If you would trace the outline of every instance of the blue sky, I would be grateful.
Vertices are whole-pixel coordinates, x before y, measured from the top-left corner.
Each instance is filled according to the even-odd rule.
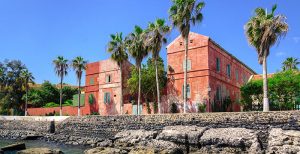
[[[105,50],[110,34],[118,32],[123,32],[125,36],[133,30],[134,25],[139,25],[145,29],[149,21],[153,21],[157,18],[164,18],[168,20],[168,10],[171,5],[171,0],[79,0],[0,0],[0,61],[7,59],[17,59],[22,61],[34,75],[38,84],[46,80],[56,83],[60,82],[53,70],[52,60],[61,55],[71,60],[76,56],[82,56],[90,62],[106,59],[110,56]],[[277,13],[286,15],[289,26],[289,31],[285,38],[277,45],[272,48],[268,61],[268,72],[275,72],[281,68],[281,64],[284,59],[291,56],[300,58],[300,14],[299,10],[300,2],[299,0],[232,0],[223,1],[217,0],[206,0],[206,5],[203,11],[204,19],[202,23],[192,28],[191,30],[198,33],[209,36],[227,50],[249,66],[258,73],[262,73],[262,69],[257,60],[257,55],[255,51],[247,42],[244,32],[243,26],[253,14],[256,7],[270,8],[274,4],[278,4]],[[65,80],[65,83],[76,84],[76,78],[74,72],[71,70]],[[168,36],[168,41],[170,42],[179,35],[176,28]],[[161,55],[166,62],[166,51],[165,48],[161,51]]]

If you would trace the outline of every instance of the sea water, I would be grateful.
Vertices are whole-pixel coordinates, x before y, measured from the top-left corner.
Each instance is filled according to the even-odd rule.
[[[47,142],[39,140],[4,140],[0,140],[0,148],[5,146],[19,142],[24,142],[26,146],[26,149],[31,148],[44,148],[55,149],[59,149],[66,154],[83,154],[87,147],[79,146],[75,146],[59,144],[55,143]],[[16,154],[17,151],[12,151],[10,152],[5,152],[5,154]]]

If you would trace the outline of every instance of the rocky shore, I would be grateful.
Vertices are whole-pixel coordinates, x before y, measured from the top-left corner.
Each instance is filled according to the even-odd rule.
[[[16,121],[9,123],[15,125],[22,123],[21,125],[14,127],[8,124],[4,126],[0,124],[0,138],[21,139],[25,139],[29,136],[42,136],[40,139],[47,142],[53,142],[90,147],[91,149],[85,151],[86,154],[97,153],[197,153],[300,153],[300,128],[299,123],[300,115],[300,111],[292,111],[288,112],[273,112],[261,113],[257,112],[241,113],[220,113],[198,114],[187,114],[138,116],[111,116],[105,117],[97,116],[71,117],[59,123],[55,123],[55,132],[50,131],[50,122],[42,124],[38,123],[36,128],[32,127],[26,128],[24,123],[34,125],[34,122]]]

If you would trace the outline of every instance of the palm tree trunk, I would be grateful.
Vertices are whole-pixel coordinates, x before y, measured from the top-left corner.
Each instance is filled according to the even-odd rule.
[[[267,56],[264,56],[263,59],[263,111],[265,112],[269,111],[269,107],[268,94],[268,88],[267,73]]]
[[[187,58],[188,54],[187,56],[188,52],[188,34],[185,38],[185,50],[184,65],[185,65],[184,68],[184,93],[183,91],[184,95],[184,99],[183,97],[184,105],[184,113],[186,113],[187,103]]]
[[[26,96],[25,109],[25,115],[26,117],[28,113],[27,109],[28,103],[28,86],[26,82]]]
[[[120,64],[120,113],[122,116],[123,112],[123,85],[122,70],[122,61]]]
[[[63,77],[61,77],[60,88],[60,116],[62,116],[62,86],[63,82],[62,84],[63,80]]]
[[[138,86],[139,86],[138,89],[138,96],[137,111],[138,116],[140,113],[140,108],[139,110],[141,95],[141,66],[138,66],[139,77]]]
[[[80,116],[80,108],[81,94],[80,86],[81,84],[81,76],[79,76],[78,82],[79,80],[78,93],[78,116]]]
[[[157,96],[158,109],[158,113],[161,114],[161,109],[160,94],[159,84],[158,73],[157,58],[155,58],[155,68],[156,78],[156,82]]]

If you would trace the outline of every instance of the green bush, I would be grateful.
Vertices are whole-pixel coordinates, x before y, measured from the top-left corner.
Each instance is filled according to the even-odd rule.
[[[206,110],[206,104],[204,104],[200,103],[199,105],[198,103],[198,112],[201,113],[199,112],[204,113]]]
[[[66,100],[64,103],[65,106],[69,106],[73,105],[73,101],[71,100]]]
[[[46,108],[55,107],[59,107],[59,104],[57,104],[53,102],[50,102],[46,104],[42,107]]]

